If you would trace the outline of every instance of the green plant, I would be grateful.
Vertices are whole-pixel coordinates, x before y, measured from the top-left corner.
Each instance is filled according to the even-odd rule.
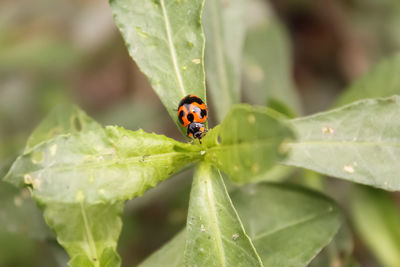
[[[292,84],[288,79],[290,66],[285,46],[277,54],[278,60],[271,55],[257,56],[259,38],[250,38],[244,43],[245,31],[242,1],[232,0],[226,8],[221,1],[207,1],[204,10],[205,39],[201,22],[204,0],[176,1],[111,0],[111,5],[117,25],[121,31],[131,55],[148,78],[171,116],[184,135],[186,131],[178,123],[175,109],[180,99],[188,94],[196,94],[206,101],[205,68],[216,114],[220,124],[210,130],[201,143],[182,143],[165,136],[138,131],[131,131],[115,126],[101,126],[77,107],[61,107],[50,114],[31,135],[23,154],[16,160],[5,179],[18,186],[30,188],[32,196],[43,211],[46,222],[56,233],[58,242],[63,246],[71,257],[70,266],[119,266],[121,261],[116,251],[118,237],[122,227],[121,218],[124,201],[141,195],[148,189],[190,165],[196,166],[191,194],[186,228],[164,247],[143,262],[142,266],[305,266],[332,241],[341,226],[341,213],[334,201],[317,192],[287,183],[268,183],[264,181],[284,179],[299,166],[335,177],[392,191],[398,191],[400,187],[397,176],[400,167],[396,160],[400,156],[398,131],[400,122],[396,118],[399,108],[399,97],[390,95],[398,93],[400,80],[392,78],[390,86],[386,86],[387,79],[381,79],[382,75],[394,76],[399,67],[398,56],[358,82],[347,92],[348,99],[355,100],[363,96],[377,97],[376,90],[364,91],[365,85],[385,86],[388,98],[362,100],[330,111],[306,117],[288,119],[301,111]],[[243,49],[245,80],[260,91],[247,98],[261,100],[270,107],[239,104],[241,63]],[[278,22],[259,20],[249,30],[248,36],[275,34],[271,41],[281,42],[285,37],[281,32]],[[264,72],[276,62],[282,64],[274,66],[282,82],[270,82],[273,77]],[[225,185],[230,180],[241,187],[232,187],[230,194]],[[394,255],[388,264],[396,266],[400,259]],[[349,101],[343,95],[341,105]],[[281,84],[285,93],[280,92]]]

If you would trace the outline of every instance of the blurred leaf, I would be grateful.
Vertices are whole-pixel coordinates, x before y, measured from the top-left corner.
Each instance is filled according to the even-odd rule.
[[[286,116],[289,118],[295,118],[296,116],[295,112],[288,106],[285,103],[275,99],[271,98],[269,98],[267,102],[267,106],[272,109],[273,109]]]
[[[282,181],[288,178],[295,173],[298,169],[294,167],[283,165],[275,164],[274,166],[265,172],[259,175],[254,176],[251,178],[251,182],[255,182],[270,181],[268,182],[275,181]]]
[[[15,267],[36,266],[44,266],[51,263],[52,258],[45,259],[36,255],[40,252],[39,246],[42,240],[52,237],[52,235],[44,221],[41,213],[32,200],[28,190],[20,190],[0,180],[0,266],[11,266]]]
[[[336,235],[330,244],[323,249],[312,261],[308,266],[313,267],[339,266],[346,267],[357,266],[352,255],[353,249],[353,245],[352,234],[349,227],[347,223],[343,222],[341,227]]]
[[[330,242],[340,226],[340,213],[337,206],[333,201],[318,193],[298,187],[282,184],[265,184],[250,185],[242,188],[232,194],[232,201],[237,210],[245,228],[253,242],[265,266],[305,266]],[[174,266],[183,266],[172,263],[182,262],[185,237],[185,232],[182,232],[161,249],[150,256],[141,267]],[[173,246],[172,250],[167,250],[168,246]]]
[[[350,103],[356,100],[368,98],[387,97],[394,95],[400,95],[400,54],[395,54],[395,55],[383,61],[372,69],[369,73],[366,74],[355,82],[347,89],[345,91],[338,100],[336,104],[338,106]]]
[[[208,89],[213,98],[215,113],[219,121],[221,121],[234,104],[238,103],[240,94],[241,61],[244,37],[244,14],[245,5],[243,1],[237,0],[230,1],[214,0],[209,0],[205,2],[203,21],[204,29],[206,40],[205,59]]]
[[[400,210],[393,197],[386,192],[368,187],[358,186],[354,188],[351,208],[353,221],[361,237],[383,266],[400,266]]]
[[[186,229],[186,237],[185,260],[186,266],[263,266],[263,265],[251,241],[245,232],[242,224],[230,199],[221,176],[218,171],[208,163],[201,163],[198,168],[195,174],[190,197],[188,219]]]
[[[8,230],[13,233],[22,234],[31,238],[42,240],[52,235],[46,226],[40,211],[31,199],[30,193],[27,189],[21,190],[14,187],[0,180],[0,225],[4,226],[3,230]]]
[[[243,222],[245,228],[256,248],[265,266],[305,266],[330,242],[338,230],[341,223],[339,210],[336,204],[330,199],[316,192],[299,187],[281,184],[258,184],[244,187],[232,194],[232,200]]]
[[[258,18],[256,22],[252,22],[247,31],[244,53],[244,82],[246,90],[244,91],[251,103],[262,105],[266,105],[268,101],[278,101],[286,104],[291,107],[295,113],[300,113],[300,105],[298,96],[293,83],[290,44],[284,28],[277,19],[272,16],[261,14],[265,16]],[[252,1],[248,8],[253,11],[250,16],[257,16],[253,14],[256,9],[261,10],[268,9],[265,2],[257,1]]]
[[[64,106],[59,106],[52,110],[50,113],[40,124],[34,131],[29,138],[24,152],[28,152],[33,149],[33,147],[39,144],[47,141],[59,135],[66,134],[74,134],[78,133],[82,131],[85,132],[93,130],[93,131],[102,129],[100,124],[99,124],[91,118],[87,116],[87,114],[77,107],[68,105],[62,105]]]
[[[113,11],[115,21],[124,38],[130,54],[149,79],[153,87],[166,107],[170,115],[185,135],[186,132],[178,121],[176,111],[180,99],[189,94],[195,94],[205,101],[206,99],[203,55],[204,51],[204,38],[201,23],[201,14],[204,0],[179,1],[171,0],[150,1],[134,0],[110,0],[110,4]]]
[[[36,71],[43,70],[47,72],[64,71],[70,66],[79,63],[82,59],[83,54],[66,42],[57,41],[50,38],[37,37],[21,41],[22,40],[7,40],[7,42],[0,40],[0,71],[20,71],[26,69],[31,69]]]
[[[399,113],[400,97],[394,96],[390,98],[362,100],[358,102],[330,111],[289,121],[298,132],[298,141],[288,144],[291,150],[290,157],[283,162],[288,165],[307,168],[324,174],[348,180],[353,182],[365,184],[393,191],[400,190],[400,184],[398,178],[400,167],[397,160],[400,156],[400,147],[398,129],[400,129]]]
[[[255,107],[248,105],[237,105],[233,109],[227,116],[221,125],[211,130],[204,139],[204,143],[208,148],[204,158],[228,174],[229,178],[238,183],[244,183],[252,181],[256,177],[271,169],[277,161],[283,160],[286,156],[285,143],[294,138],[294,135],[289,127],[284,122],[280,120],[281,115],[274,111],[263,107]]]

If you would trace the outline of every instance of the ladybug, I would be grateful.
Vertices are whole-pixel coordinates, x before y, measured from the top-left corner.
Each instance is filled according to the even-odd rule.
[[[207,121],[207,108],[205,104],[198,96],[192,95],[187,95],[181,100],[178,106],[178,118],[183,127],[187,127],[187,135],[192,138],[196,139],[196,138],[200,140],[204,136],[207,131],[203,123]]]

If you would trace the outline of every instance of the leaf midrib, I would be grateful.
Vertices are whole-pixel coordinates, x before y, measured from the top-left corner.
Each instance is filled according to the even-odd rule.
[[[224,149],[228,149],[232,147],[238,147],[249,146],[254,147],[258,145],[269,145],[278,143],[279,145],[282,141],[282,138],[275,138],[277,139],[273,139],[258,141],[258,140],[255,142],[246,142],[227,144],[220,144],[207,148],[207,151],[219,150],[219,149],[223,150]]]
[[[131,157],[127,159],[123,159],[117,158],[107,161],[106,160],[102,161],[95,162],[75,163],[70,163],[66,166],[59,166],[55,165],[42,168],[29,173],[35,173],[39,172],[43,170],[62,171],[66,171],[73,170],[89,168],[94,167],[92,168],[99,167],[104,167],[109,166],[115,164],[119,164],[123,165],[125,164],[129,164],[143,160],[144,155],[140,156]],[[200,159],[201,156],[199,152],[172,152],[168,153],[155,154],[145,157],[145,160],[141,163],[145,163],[151,160],[157,160],[157,158],[162,158],[177,155],[198,154]],[[194,161],[197,158],[194,156]]]
[[[89,250],[91,254],[90,257],[91,262],[93,262],[95,266],[95,267],[99,267],[100,266],[99,259],[95,242],[91,231],[89,226],[88,219],[86,212],[84,208],[84,203],[82,202],[80,202],[81,212],[83,218],[85,233],[87,240],[87,241],[89,244]]]
[[[167,10],[165,6],[165,0],[160,0],[161,5],[163,14],[164,22],[167,34],[168,40],[168,44],[171,56],[172,63],[174,67],[175,73],[178,81],[179,87],[181,90],[182,94],[182,98],[187,95],[179,69],[178,64],[177,57],[174,45],[172,38],[171,28],[168,15]]]
[[[207,200],[208,208],[210,216],[211,226],[213,230],[216,241],[218,254],[220,255],[221,265],[221,267],[226,267],[226,262],[223,247],[221,233],[219,229],[218,223],[218,219],[216,213],[215,207],[215,203],[211,186],[211,182],[210,179],[206,179],[205,182],[206,186]]]

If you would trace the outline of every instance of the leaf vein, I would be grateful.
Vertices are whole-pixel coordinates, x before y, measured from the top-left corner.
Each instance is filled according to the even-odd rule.
[[[164,21],[167,33],[168,40],[168,44],[170,49],[171,57],[174,68],[178,82],[180,88],[182,93],[182,97],[186,96],[187,95],[183,82],[180,71],[178,66],[178,62],[176,53],[174,45],[172,38],[171,27],[169,21],[167,10],[165,4],[165,0],[160,0],[161,5],[164,19]]]

